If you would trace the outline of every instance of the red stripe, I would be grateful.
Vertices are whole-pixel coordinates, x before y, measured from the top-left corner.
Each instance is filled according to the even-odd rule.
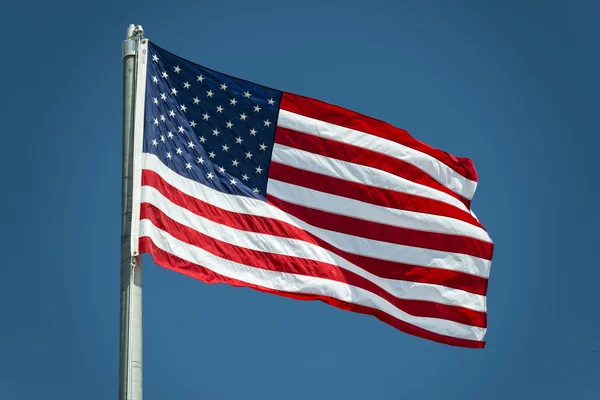
[[[430,301],[399,299],[367,279],[352,272],[327,263],[290,256],[253,250],[237,246],[221,241],[185,226],[173,220],[152,204],[141,203],[140,219],[148,219],[158,228],[170,234],[175,238],[190,245],[201,248],[216,256],[249,266],[272,271],[311,276],[345,283],[364,289],[386,300],[402,311],[415,316],[445,319],[473,326],[486,327],[486,313],[462,307],[442,304]]]
[[[380,223],[315,209],[291,203],[268,194],[267,199],[269,203],[290,214],[314,226],[328,230],[369,239],[408,246],[469,255],[490,260],[492,256],[493,248],[492,244],[464,236],[414,230]]]
[[[319,300],[338,308],[358,313],[371,315],[403,332],[433,341],[458,347],[477,348],[484,348],[486,342],[451,337],[431,332],[395,318],[379,310],[338,300],[327,296],[285,292],[247,283],[220,275],[202,266],[188,262],[162,250],[155,245],[149,237],[141,237],[139,245],[140,252],[150,254],[157,265],[194,278],[209,284],[223,283],[233,286],[251,288],[263,292],[300,300]]]
[[[424,283],[437,284],[466,291],[484,296],[487,291],[488,279],[455,271],[405,264],[358,255],[346,252],[337,248],[313,235],[288,223],[270,218],[230,212],[224,210],[186,194],[164,181],[156,172],[149,170],[143,170],[142,177],[142,185],[150,186],[156,189],[172,202],[196,214],[221,224],[237,229],[289,238],[300,240],[314,244],[330,251],[373,274],[385,278]]]
[[[276,143],[313,153],[381,170],[403,178],[432,188],[447,194],[459,200],[469,208],[471,204],[469,200],[454,192],[434,179],[428,174],[414,165],[399,159],[380,153],[345,143],[299,132],[278,126],[276,130],[275,141]]]
[[[278,163],[272,162],[269,171],[270,178],[322,192],[344,197],[375,205],[402,210],[447,217],[462,221],[483,229],[480,223],[470,214],[455,207],[439,201],[386,189],[376,188],[363,184],[325,175]],[[490,247],[491,243],[473,239],[479,242],[485,243],[485,246]]]
[[[318,100],[307,97],[289,93],[283,93],[280,105],[281,109],[316,119],[367,133],[393,141],[427,154],[439,160],[466,178],[474,181],[478,180],[476,171],[472,161],[467,158],[458,158],[446,152],[432,147],[414,138],[405,130],[395,127],[388,123],[350,110]]]

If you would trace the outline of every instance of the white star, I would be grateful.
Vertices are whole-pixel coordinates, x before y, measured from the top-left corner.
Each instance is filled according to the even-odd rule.
[[[217,112],[222,113],[223,109],[224,108],[220,105],[218,106],[217,107]]]
[[[201,157],[198,157],[196,160],[197,163],[203,164],[205,160]]]
[[[259,174],[261,174],[263,170],[260,166],[256,168],[256,172]]]
[[[168,79],[168,74],[167,73],[163,71],[162,76],[162,77],[166,79],[167,77]]]
[[[252,97],[251,96],[250,92],[246,91],[245,93],[244,91],[244,97],[248,98]]]
[[[176,150],[176,152],[179,156],[180,155],[184,152],[181,150],[182,149],[178,147]]]
[[[242,113],[241,115],[240,113],[240,119],[245,121],[247,117],[245,114],[246,113]]]
[[[153,139],[152,141],[152,145],[157,146],[158,143],[156,139]]]
[[[216,128],[211,132],[213,132],[213,136],[218,136],[220,132],[219,132],[217,128]]]
[[[237,144],[241,144],[243,140],[241,137],[237,137],[239,138],[236,138],[236,142]]]
[[[181,125],[180,127],[179,125],[178,130],[180,133],[184,133],[184,129]]]
[[[216,156],[217,155],[213,152],[209,152],[209,158],[215,158]]]
[[[166,119],[165,116],[161,114],[160,118],[163,123]]]
[[[154,96],[153,101],[155,104],[158,104],[158,99],[155,97]]]
[[[173,95],[177,95],[177,91],[174,87],[173,89],[172,87],[171,92]]]
[[[157,62],[159,59],[155,53],[152,58],[154,62]]]
[[[192,85],[188,84],[190,83],[186,81],[185,83],[184,81],[184,85],[183,85],[185,89],[187,89]]]
[[[210,172],[207,174],[207,178],[210,179],[212,179],[214,175],[213,176],[212,172]]]
[[[168,151],[166,155],[168,159],[171,159],[172,157],[171,153],[169,152]]]
[[[165,139],[164,135],[161,135],[160,139],[162,143],[163,142],[164,143],[166,139]]]
[[[186,163],[186,169],[191,169],[192,167],[193,166],[189,163]]]
[[[167,98],[165,94],[163,93],[162,92],[160,96],[163,101],[166,101]]]
[[[159,123],[157,118],[155,118],[154,121],[154,125],[158,125]]]
[[[260,105],[256,105],[254,108],[254,112],[258,112],[262,109],[258,106]]]
[[[196,125],[195,121],[191,121],[190,124],[191,127],[195,127],[197,124]]]
[[[180,109],[181,111],[186,112],[187,108],[186,106],[182,104],[181,106],[180,104]]]
[[[252,154],[250,151],[244,154],[247,156],[244,158],[251,159],[253,155]]]
[[[239,164],[240,163],[236,160],[233,160],[232,165],[237,167]]]
[[[264,125],[268,127],[270,127],[271,122],[267,119],[267,120],[264,121]]]
[[[264,143],[259,145],[261,151],[265,151],[267,147]]]
[[[169,116],[172,117],[176,116],[175,115],[174,111],[172,110],[169,111]]]
[[[226,123],[226,127],[230,129],[233,127],[233,123],[230,121]]]
[[[271,97],[271,99],[268,99],[268,104],[270,105],[274,105],[274,101]]]
[[[206,142],[206,138],[205,140],[204,136],[201,136],[199,139],[201,143],[202,143]]]
[[[192,148],[192,150],[195,146],[195,144],[191,141],[189,142],[188,143],[188,148]]]
[[[236,185],[237,181],[236,183],[235,179],[231,179],[230,182],[231,185]]]
[[[219,167],[219,172],[224,173],[226,172],[224,168],[223,167]]]
[[[222,150],[224,151],[228,151],[229,148],[227,144],[226,144],[222,146]]]
[[[254,188],[253,191],[254,193],[258,193],[261,191],[257,188]]]
[[[250,131],[250,135],[251,135],[255,136],[257,132],[253,127]]]
[[[158,82],[158,78],[155,76],[153,76],[152,79],[154,83],[157,83]]]
[[[230,104],[235,106],[237,104],[237,100],[234,99],[236,98],[232,98],[231,100],[230,98]]]
[[[214,94],[210,89],[208,92],[207,90],[207,95],[208,97],[212,97]]]
[[[249,180],[249,178],[245,173],[243,176],[242,174],[242,179],[245,181]]]
[[[178,65],[174,68],[174,72],[178,73],[182,70],[181,69]]]
[[[200,103],[200,101],[196,96],[193,100],[194,104],[196,105]]]
[[[228,86],[224,83],[220,85],[222,91],[223,89],[224,91],[227,90]]]
[[[203,120],[207,120],[211,117],[206,113],[204,114],[203,115]]]
[[[203,82],[204,78],[205,79],[202,75],[198,75],[200,76],[197,76],[197,81]]]
[[[172,132],[171,131],[167,132],[167,134],[168,138],[172,139],[174,136]]]

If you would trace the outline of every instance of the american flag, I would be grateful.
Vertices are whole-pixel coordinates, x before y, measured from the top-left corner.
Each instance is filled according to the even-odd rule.
[[[486,295],[494,243],[469,207],[477,185],[477,174],[470,159],[458,158],[414,139],[409,133],[382,121],[318,100],[270,88],[220,73],[177,56],[148,41],[144,41],[145,82],[142,137],[134,158],[139,170],[139,218],[134,226],[139,227],[139,253],[150,253],[157,264],[207,283],[224,283],[303,300],[320,300],[339,308],[373,316],[405,333],[459,347],[483,348],[487,324]]]

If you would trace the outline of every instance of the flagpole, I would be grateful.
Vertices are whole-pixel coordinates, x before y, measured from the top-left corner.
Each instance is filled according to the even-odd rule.
[[[123,115],[122,184],[122,218],[121,241],[121,272],[120,295],[120,337],[119,360],[119,400],[142,400],[142,281],[141,260],[139,256],[133,257],[131,250],[132,195],[133,181],[133,133],[135,98],[136,54],[143,31],[140,25],[136,28],[132,23],[127,30],[127,36],[122,46],[122,52],[124,67]]]

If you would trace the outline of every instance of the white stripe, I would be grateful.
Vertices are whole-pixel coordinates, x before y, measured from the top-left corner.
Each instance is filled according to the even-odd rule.
[[[397,192],[410,194],[446,203],[468,213],[467,207],[459,200],[446,193],[432,188],[403,178],[385,171],[316,154],[279,144],[275,144],[273,149],[272,160],[285,165],[353,182],[364,184],[378,188],[392,190]]]
[[[457,253],[453,253],[389,243],[345,234],[312,226],[302,220],[288,214],[294,225],[298,226],[334,246],[347,252],[368,257],[419,266],[437,268],[461,272],[487,278],[489,274],[491,261],[480,258]]]
[[[164,165],[155,155],[144,153],[144,168],[156,172],[169,184],[186,194],[225,210],[250,215],[272,218],[290,224],[315,235],[341,249],[356,254],[362,254],[370,257],[415,265],[453,270],[487,278],[489,274],[490,262],[474,257],[456,254],[448,254],[441,252],[428,253],[433,251],[378,242],[317,228],[302,221],[263,201],[251,198],[223,193],[192,180],[181,176]],[[418,251],[418,257],[413,259],[414,252]],[[414,251],[404,252],[404,248],[415,250]]]
[[[177,240],[167,233],[157,228],[148,220],[142,220],[140,224],[140,232],[142,237],[148,236],[157,247],[184,260],[211,270],[220,275],[240,281],[270,289],[286,292],[328,296],[339,300],[372,308],[382,311],[393,317],[429,331],[448,336],[472,340],[481,341],[485,335],[486,329],[463,324],[443,319],[412,316],[398,309],[387,301],[364,289],[336,281],[288,273],[265,270],[234,262],[214,255],[202,249]]]
[[[465,177],[434,157],[390,140],[367,133],[304,116],[282,109],[279,113],[277,125],[297,131],[364,148],[399,159],[414,165],[430,175],[434,179],[456,193],[468,199],[472,199],[478,183]]]
[[[464,236],[490,242],[489,234],[484,230],[461,220],[448,217],[404,210],[376,205],[349,198],[335,195],[276,180],[272,178],[268,181],[267,193],[288,202],[332,213],[393,226],[413,229],[421,231]]]
[[[142,201],[153,205],[173,220],[191,229],[232,245],[262,252],[272,253],[318,261],[343,268],[367,279],[391,294],[401,299],[430,301],[448,305],[464,307],[479,311],[485,311],[485,300],[483,296],[439,285],[381,278],[366,271],[343,258],[322,248],[315,244],[300,240],[240,230],[220,224],[195,214],[173,203],[153,187],[146,186],[142,188]]]

